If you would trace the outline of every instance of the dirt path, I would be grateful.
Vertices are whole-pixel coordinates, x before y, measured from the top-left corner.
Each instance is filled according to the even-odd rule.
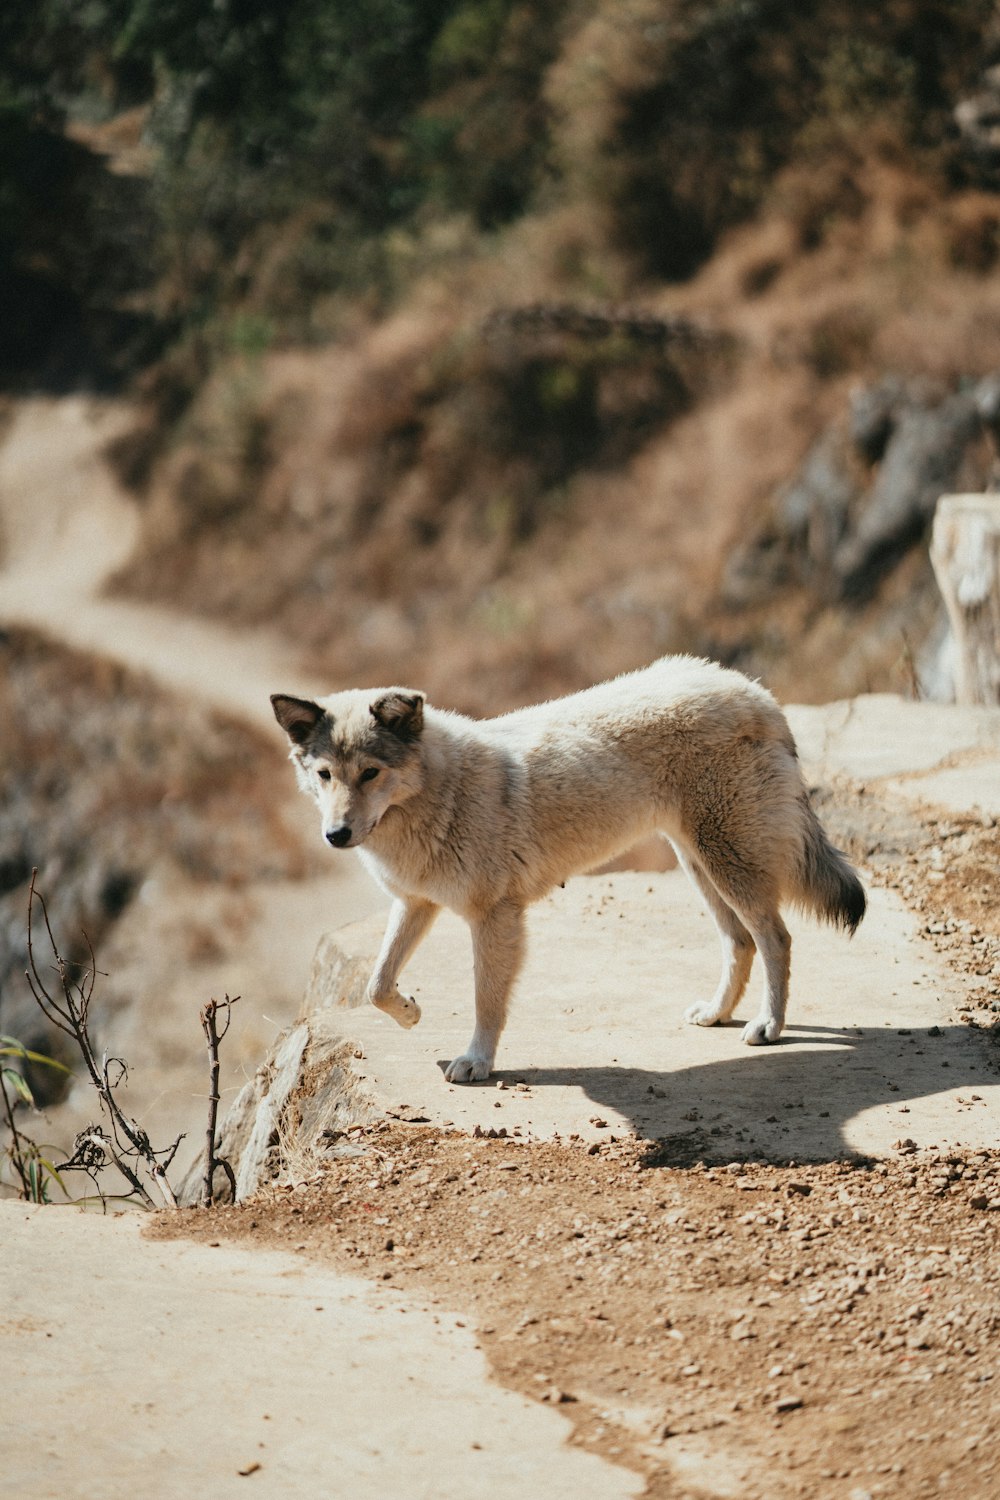
[[[0,446],[0,620],[32,626],[71,646],[93,652],[149,674],[173,692],[191,692],[269,731],[273,723],[267,696],[279,682],[293,688],[304,679],[303,665],[292,652],[264,632],[235,631],[159,607],[100,597],[104,584],[129,558],[140,531],[136,509],[103,456],[104,448],[135,419],[127,405],[77,397],[60,400],[38,398],[19,404]]]

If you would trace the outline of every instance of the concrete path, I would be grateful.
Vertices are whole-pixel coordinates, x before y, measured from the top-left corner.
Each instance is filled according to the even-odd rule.
[[[976,812],[988,818],[1000,817],[1000,710],[909,701],[890,694],[875,694],[820,706],[795,706],[786,710],[806,770],[819,779],[837,773],[918,802],[937,805],[953,812]]]
[[[639,1477],[566,1444],[569,1424],[558,1412],[491,1384],[474,1333],[453,1316],[284,1254],[143,1239],[138,1216],[102,1218],[73,1209],[37,1208],[1,1201],[0,1352],[5,1391],[0,1454],[3,1493],[22,1500],[188,1500],[191,1495],[290,1500],[519,1500],[544,1493],[548,1500],[625,1500],[643,1491]]]
[[[853,940],[794,916],[790,1023],[777,1047],[747,1048],[740,1040],[741,1024],[756,1008],[760,975],[755,971],[737,1023],[706,1029],[684,1024],[684,1008],[715,990],[719,963],[716,935],[696,893],[681,872],[580,878],[531,910],[528,958],[498,1058],[498,1081],[471,1087],[446,1084],[441,1066],[466,1047],[472,1027],[472,962],[468,930],[456,919],[444,914],[406,969],[400,986],[423,1006],[422,1022],[409,1033],[361,1001],[364,976],[377,949],[381,923],[373,917],[333,935],[318,952],[307,1003],[309,1010],[346,1003],[360,1008],[341,1011],[336,1027],[364,1050],[357,1068],[380,1107],[470,1129],[500,1129],[535,1137],[578,1134],[589,1142],[627,1131],[673,1142],[680,1161],[698,1154],[725,1161],[758,1150],[776,1158],[825,1159],[850,1151],[889,1155],[900,1138],[925,1146],[994,1146],[1000,1130],[1000,1086],[979,1035],[956,1018],[965,988],[919,938],[914,919],[891,893],[873,890],[869,914]]]

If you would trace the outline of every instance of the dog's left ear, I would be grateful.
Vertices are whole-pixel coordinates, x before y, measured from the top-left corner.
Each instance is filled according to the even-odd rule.
[[[307,740],[324,714],[324,710],[314,702],[282,694],[272,694],[270,700],[278,723],[294,744],[301,745]]]
[[[426,696],[422,693],[408,690],[393,689],[383,694],[370,705],[370,711],[377,723],[405,742],[411,742],[419,736],[423,727],[423,710]]]

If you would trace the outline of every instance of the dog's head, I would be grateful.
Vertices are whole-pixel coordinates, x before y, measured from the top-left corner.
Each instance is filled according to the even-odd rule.
[[[334,848],[352,848],[363,844],[389,811],[417,793],[422,785],[420,747],[423,728],[424,694],[410,689],[392,688],[365,692],[345,692],[316,702],[282,694],[271,695],[273,712],[292,745],[290,754],[301,788],[314,798],[320,808],[322,837]]]

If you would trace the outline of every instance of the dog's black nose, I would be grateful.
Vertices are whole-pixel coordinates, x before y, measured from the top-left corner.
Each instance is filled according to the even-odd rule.
[[[325,836],[330,845],[336,848],[344,848],[350,843],[352,831],[349,825],[343,824],[326,832]]]

